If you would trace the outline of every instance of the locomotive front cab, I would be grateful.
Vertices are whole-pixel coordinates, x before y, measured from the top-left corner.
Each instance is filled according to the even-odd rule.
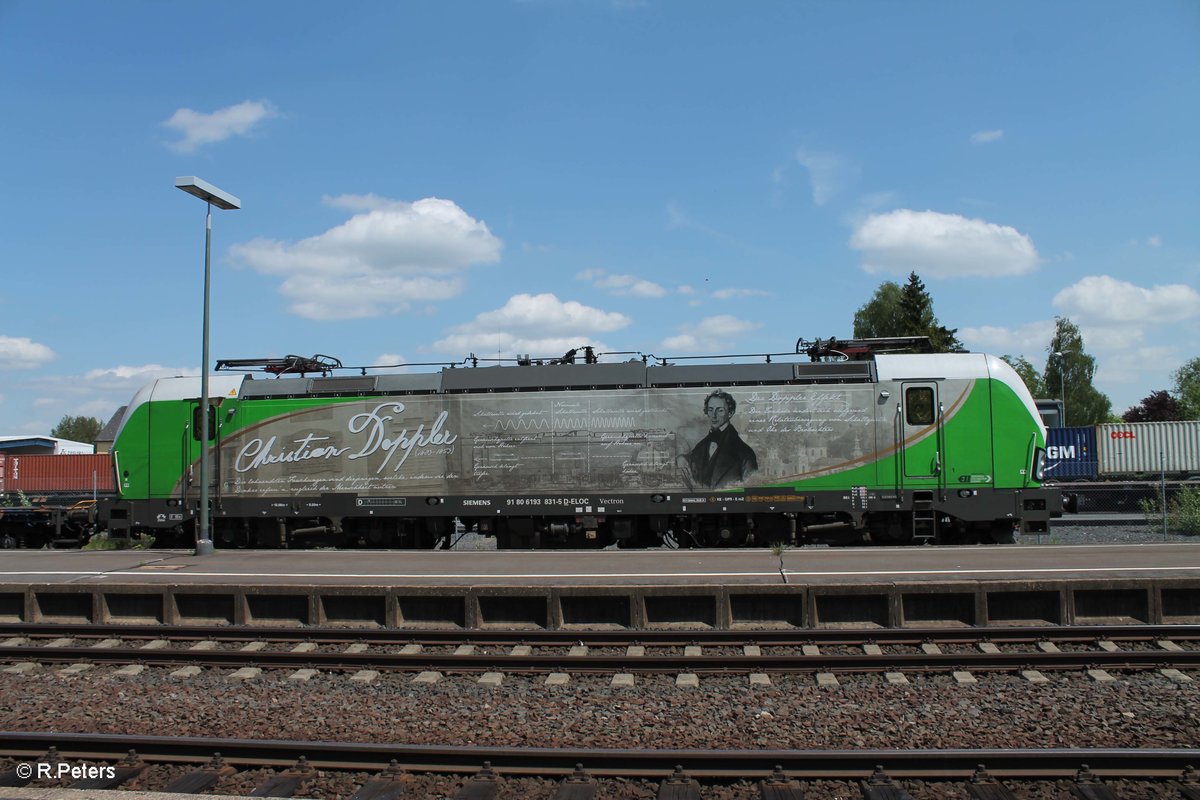
[[[196,378],[165,378],[157,380],[138,391],[127,408],[117,431],[112,450],[117,476],[118,498],[101,505],[100,518],[116,536],[146,530],[154,533],[167,543],[194,535],[190,530],[198,509],[199,496],[200,422],[200,381]],[[243,376],[214,376],[209,380],[210,398],[209,420],[210,442],[215,454],[210,463],[214,468],[218,460],[215,455],[225,418],[221,411],[236,409],[236,399]],[[217,470],[210,467],[209,490],[215,493],[219,484]]]
[[[880,453],[893,448],[895,456],[879,458],[878,491],[895,493],[895,507],[889,510],[876,503],[868,517],[871,540],[881,543],[1011,543],[1020,533],[1043,532],[1055,510],[1055,495],[1039,488],[1044,466],[1045,431],[1032,399],[1018,374],[1003,359],[983,354],[938,354],[932,355],[877,357],[880,387],[879,422]]]

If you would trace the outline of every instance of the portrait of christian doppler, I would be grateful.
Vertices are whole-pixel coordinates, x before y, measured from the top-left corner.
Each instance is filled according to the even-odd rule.
[[[705,398],[704,413],[710,424],[710,432],[697,443],[687,458],[687,467],[693,489],[717,488],[742,482],[758,469],[757,457],[753,449],[743,441],[730,421],[736,410],[736,400],[725,391],[715,390]]]

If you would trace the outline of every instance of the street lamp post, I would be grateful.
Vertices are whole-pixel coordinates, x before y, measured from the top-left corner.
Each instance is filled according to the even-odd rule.
[[[200,475],[199,521],[196,532],[195,555],[208,555],[214,551],[210,528],[208,472],[209,474],[209,341],[211,250],[211,210],[214,205],[222,210],[235,210],[241,207],[239,199],[196,177],[177,177],[175,187],[206,201],[206,232],[203,301],[201,393],[200,404]]]
[[[1062,405],[1062,412],[1063,416],[1062,425],[1066,428],[1066,412],[1065,389],[1065,378],[1064,359],[1065,353],[1057,351],[1053,354],[1059,359],[1060,377],[1060,394]]]

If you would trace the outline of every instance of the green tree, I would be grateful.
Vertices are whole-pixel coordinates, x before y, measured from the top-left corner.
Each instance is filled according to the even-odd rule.
[[[858,309],[854,317],[853,334],[854,338],[876,338],[897,336],[902,335],[903,323],[901,314],[902,292],[901,288],[896,282],[886,281],[877,288],[870,301]]]
[[[103,426],[99,419],[92,417],[65,415],[49,434],[52,437],[85,443],[94,444]]]
[[[956,337],[957,329],[949,329],[941,325],[934,314],[932,298],[916,273],[911,272],[908,283],[902,288],[902,299],[901,312],[906,331],[903,335],[924,335],[930,338],[934,352],[951,352],[965,349]]]
[[[949,329],[941,325],[934,313],[932,299],[918,275],[912,272],[906,285],[902,287],[891,281],[885,282],[879,286],[869,302],[857,310],[854,319],[853,330],[855,338],[866,338],[908,336],[928,336],[934,352],[949,352],[963,349],[961,342],[956,338],[957,329]]]
[[[1052,395],[1057,389],[1065,404],[1064,424],[1068,426],[1084,426],[1107,422],[1112,416],[1110,399],[1094,387],[1093,382],[1096,369],[1095,359],[1084,351],[1083,337],[1078,327],[1066,317],[1057,317],[1055,333],[1048,348],[1049,357],[1043,375],[1044,385]]]
[[[1195,357],[1184,363],[1178,370],[1173,373],[1174,385],[1174,395],[1179,404],[1180,419],[1189,420],[1200,419],[1200,357]]]
[[[1002,359],[1012,366],[1025,383],[1031,395],[1035,398],[1045,398],[1058,393],[1048,391],[1042,376],[1032,364],[1024,356],[1003,355]]]

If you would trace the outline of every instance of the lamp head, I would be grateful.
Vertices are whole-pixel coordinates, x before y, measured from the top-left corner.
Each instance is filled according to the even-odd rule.
[[[177,177],[174,183],[176,187],[205,201],[223,210],[234,210],[242,208],[240,199],[194,176]]]

